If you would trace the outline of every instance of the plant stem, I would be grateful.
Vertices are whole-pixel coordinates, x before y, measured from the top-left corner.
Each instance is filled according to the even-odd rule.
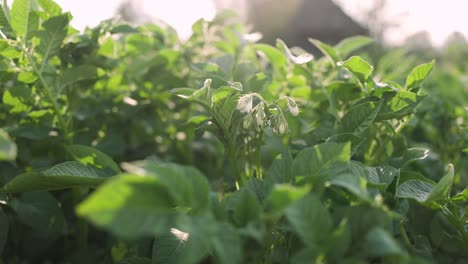
[[[404,220],[400,221],[399,226],[399,230],[405,245],[406,245],[407,248],[411,248],[411,243],[407,235],[406,231],[404,227],[404,221],[402,221]]]
[[[256,154],[256,169],[257,175],[255,176],[259,179],[261,179],[263,178],[262,165],[261,160],[262,162],[262,155],[261,148],[263,141],[263,130],[262,130],[259,135],[257,143]]]
[[[59,125],[62,130],[66,144],[71,144],[71,139],[69,135],[68,127],[62,117],[59,106],[55,97],[54,97],[50,88],[42,74],[42,72],[38,69],[33,57],[32,56],[27,50],[26,47],[23,47],[24,53],[25,53],[28,60],[34,71],[37,75],[41,83],[43,88],[43,92],[49,101],[52,105],[54,113],[58,121]]]

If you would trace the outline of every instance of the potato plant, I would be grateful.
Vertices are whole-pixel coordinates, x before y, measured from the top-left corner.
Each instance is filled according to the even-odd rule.
[[[81,33],[69,25],[72,16],[51,0],[14,0],[10,7],[3,0],[0,9],[0,96],[0,263],[127,263],[464,263],[468,257],[467,121],[465,85],[456,83],[466,77],[466,68],[437,70],[435,60],[415,64],[420,56],[394,51],[376,55],[368,52],[372,39],[362,36],[348,38],[333,46],[314,39],[309,42],[324,54],[318,58],[299,48],[290,48],[279,39],[275,46],[257,43],[255,34],[249,34],[233,13],[221,13],[212,21],[199,20],[193,26],[193,36],[182,42],[172,28],[151,24],[135,26],[112,18]]]

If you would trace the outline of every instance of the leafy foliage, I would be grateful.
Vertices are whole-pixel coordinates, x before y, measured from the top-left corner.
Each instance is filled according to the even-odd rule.
[[[461,263],[468,258],[466,148],[468,139],[465,85],[466,62],[449,52],[437,60],[415,66],[418,59],[398,50],[376,55],[362,50],[373,41],[363,35],[347,39],[333,46],[311,38],[310,43],[324,53],[324,57],[315,57],[303,50],[277,39],[276,47],[255,42],[233,13],[221,13],[212,21],[199,20],[193,26],[193,36],[182,42],[171,28],[150,24],[135,26],[113,19],[80,33],[68,25],[72,17],[51,0],[15,0],[11,6],[1,5],[0,12],[1,37],[0,44],[0,128],[0,263],[21,263]],[[468,51],[466,42],[456,51]]]

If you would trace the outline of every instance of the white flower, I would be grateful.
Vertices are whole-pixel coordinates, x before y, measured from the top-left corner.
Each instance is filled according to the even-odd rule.
[[[237,106],[237,110],[238,110],[243,113],[249,112],[252,110],[253,104],[253,94],[247,94],[249,95],[245,95],[239,98]]]
[[[297,116],[299,113],[299,109],[296,103],[292,98],[288,97],[287,98],[287,104],[290,112],[293,116]]]
[[[257,131],[260,131],[264,126],[265,121],[266,117],[266,115],[264,111],[263,104],[264,103],[260,103],[256,108],[255,118],[256,126]]]

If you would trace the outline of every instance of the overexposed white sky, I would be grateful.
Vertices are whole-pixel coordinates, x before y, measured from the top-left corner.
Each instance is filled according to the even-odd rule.
[[[422,30],[428,31],[435,45],[440,45],[451,32],[458,31],[468,36],[468,0],[388,0],[388,9],[384,15],[386,19],[399,22],[402,26],[397,29],[390,31],[386,38],[391,43],[401,43],[408,36]],[[191,24],[201,17],[208,19],[214,17],[215,7],[211,0],[137,0],[141,6],[144,12],[154,17],[158,17],[170,24],[177,30],[182,37],[187,37],[191,30]],[[98,24],[102,19],[113,17],[121,1],[113,0],[55,0],[67,11],[71,11],[74,17],[72,23],[77,29],[82,29],[87,25],[93,26]],[[342,5],[344,10],[362,21],[364,12],[376,1],[373,0],[333,0]]]

